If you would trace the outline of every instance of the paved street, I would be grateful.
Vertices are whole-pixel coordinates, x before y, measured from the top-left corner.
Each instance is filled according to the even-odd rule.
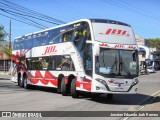
[[[85,95],[85,94],[78,99],[74,99],[70,96],[62,96],[61,94],[57,93],[56,94],[56,89],[48,88],[41,88],[37,87],[33,89],[28,90],[21,88],[19,88],[16,84],[16,83],[11,82],[9,77],[1,76],[0,77],[0,111],[126,111],[133,108],[134,107],[141,105],[142,100],[143,101],[151,95],[159,90],[160,90],[160,81],[159,77],[160,71],[156,72],[149,75],[141,75],[139,78],[140,81],[139,86],[139,94],[129,94],[115,95],[112,101],[108,100],[107,99],[105,95],[100,96],[99,98],[93,99],[89,95]],[[78,119],[82,119],[80,118],[75,118]],[[59,119],[61,118],[56,118]],[[65,118],[68,119],[70,118]]]

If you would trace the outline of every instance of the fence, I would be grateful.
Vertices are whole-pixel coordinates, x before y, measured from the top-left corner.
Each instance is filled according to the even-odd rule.
[[[10,65],[10,60],[0,60],[0,71],[9,71]]]

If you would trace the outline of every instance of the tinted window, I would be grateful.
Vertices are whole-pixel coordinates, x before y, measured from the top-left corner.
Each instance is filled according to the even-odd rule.
[[[70,56],[68,55],[64,55],[66,56],[52,56],[44,57],[28,58],[27,61],[27,69],[32,70],[56,70],[60,71],[58,70],[63,71],[74,71],[75,69],[73,62]]]
[[[49,38],[49,44],[58,43],[59,43],[61,38],[60,37],[60,33],[59,29],[53,29],[55,30],[51,30],[50,29],[49,34],[48,38],[49,36],[48,40]]]
[[[66,56],[57,56],[56,59],[56,70],[67,71],[74,71],[75,70],[73,62],[70,57],[69,55],[64,55]]]

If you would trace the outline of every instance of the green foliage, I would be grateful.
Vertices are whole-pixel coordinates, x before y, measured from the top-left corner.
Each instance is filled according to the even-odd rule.
[[[157,56],[159,56],[160,54],[160,50],[157,51]]]
[[[0,41],[4,41],[5,36],[6,38],[6,32],[5,34],[4,27],[2,26],[0,26]]]
[[[150,38],[146,40],[147,43],[150,48],[156,48],[160,50],[160,38],[156,38],[152,39],[154,38]]]
[[[12,49],[9,48],[4,46],[3,49],[4,53],[9,57],[10,60],[12,56]]]

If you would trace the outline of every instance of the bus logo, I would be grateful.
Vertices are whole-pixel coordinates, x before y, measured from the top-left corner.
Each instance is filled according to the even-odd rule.
[[[124,45],[120,45],[119,44],[115,45],[115,48],[124,48]]]
[[[128,49],[136,49],[136,47],[134,46],[128,46]]]
[[[127,36],[126,37],[130,36],[128,32],[129,31],[117,29],[113,29],[109,28],[110,29],[106,29],[108,30],[104,33],[98,33],[100,34],[113,35]]]
[[[57,52],[56,47],[57,46],[48,46],[50,47],[46,47],[45,52],[41,55],[51,54]]]

